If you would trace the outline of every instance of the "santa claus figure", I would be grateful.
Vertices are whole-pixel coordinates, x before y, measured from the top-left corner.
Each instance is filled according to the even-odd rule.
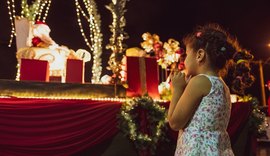
[[[37,21],[32,27],[32,35],[30,36],[29,37],[33,38],[29,41],[31,41],[30,46],[35,47],[52,47],[50,46],[56,47],[57,45],[52,39],[49,34],[50,34],[50,30],[51,31],[49,27],[46,23],[39,21]]]

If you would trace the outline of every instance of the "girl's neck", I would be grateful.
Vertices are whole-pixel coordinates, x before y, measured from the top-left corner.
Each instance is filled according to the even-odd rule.
[[[200,74],[204,74],[212,76],[217,76],[218,78],[219,74],[217,71],[211,70],[203,70],[203,69],[198,73]]]
[[[205,74],[213,76],[218,76],[220,75],[216,72],[206,72]]]

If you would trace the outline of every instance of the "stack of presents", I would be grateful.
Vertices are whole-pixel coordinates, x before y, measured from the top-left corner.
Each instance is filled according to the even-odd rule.
[[[84,83],[84,66],[86,61],[90,61],[90,53],[84,50],[73,51],[64,46],[58,46],[49,36],[50,28],[44,23],[37,23],[33,25],[27,26],[30,30],[19,30],[22,29],[21,23],[30,25],[28,21],[21,20],[16,24],[17,40],[17,48],[18,72],[17,79],[22,80],[48,82],[54,81],[65,83]],[[126,56],[127,77],[128,87],[126,91],[126,96],[138,96],[143,95],[146,93],[155,99],[159,99],[158,87],[159,81],[159,77],[157,61],[155,57]],[[85,56],[83,58],[79,56]]]
[[[48,82],[54,81],[70,83],[84,83],[84,75],[85,71],[84,66],[85,64],[83,60],[75,59],[66,59],[62,64],[66,65],[61,69],[51,69],[50,66],[55,62],[50,62],[45,60],[29,59],[22,58],[20,61],[20,80]],[[159,83],[159,70],[156,58],[152,57],[139,57],[131,56],[127,58],[127,77],[128,87],[126,91],[126,96],[130,97],[143,95],[147,93],[150,96],[155,99],[159,99],[158,85]],[[61,66],[61,63],[58,64]]]

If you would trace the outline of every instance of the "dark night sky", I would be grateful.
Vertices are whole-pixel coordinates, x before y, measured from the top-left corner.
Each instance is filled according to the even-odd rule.
[[[270,0],[185,0],[130,0],[127,4],[127,11],[125,15],[127,23],[125,30],[131,37],[124,42],[130,47],[139,46],[142,40],[141,35],[145,32],[155,33],[159,35],[162,41],[167,41],[168,38],[174,38],[180,41],[183,36],[194,28],[197,24],[204,24],[208,22],[217,22],[226,28],[229,32],[237,37],[242,47],[250,50],[254,55],[256,60],[262,59],[265,60],[270,56],[270,47],[266,47],[270,40]],[[76,19],[74,0],[53,0],[46,23],[51,27],[51,36],[59,45],[65,45],[74,50],[81,48],[87,49],[80,34],[78,25]],[[16,47],[14,43],[11,48],[7,47],[11,30],[6,0],[1,0],[0,5],[0,58],[0,79],[14,79],[16,71],[16,57],[15,59]],[[104,6],[110,2],[109,0],[97,0],[98,9],[100,13],[102,22],[102,30],[104,37],[103,47],[108,44],[108,40],[111,34],[108,27],[111,22],[111,14]],[[103,48],[103,73],[106,73],[107,60],[110,52]],[[91,63],[86,66],[86,81],[90,81],[91,69]],[[270,66],[264,66],[265,80],[270,79],[269,72]],[[20,0],[15,0],[17,9],[19,9]],[[17,11],[17,15],[21,12]],[[256,76],[258,81],[259,76]]]

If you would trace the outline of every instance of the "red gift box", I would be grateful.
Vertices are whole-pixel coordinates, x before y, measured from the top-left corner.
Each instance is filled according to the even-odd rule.
[[[84,64],[83,60],[69,59],[67,59],[66,70],[66,82],[73,83],[84,83]]]
[[[20,68],[20,80],[38,81],[48,82],[49,80],[49,66],[48,61],[39,60],[29,59],[21,59]]]
[[[128,83],[127,96],[131,97],[132,96],[140,96],[145,94],[148,93],[148,95],[155,99],[159,99],[160,98],[158,90],[159,78],[159,73],[158,69],[157,59],[152,57],[127,57],[127,81]]]

